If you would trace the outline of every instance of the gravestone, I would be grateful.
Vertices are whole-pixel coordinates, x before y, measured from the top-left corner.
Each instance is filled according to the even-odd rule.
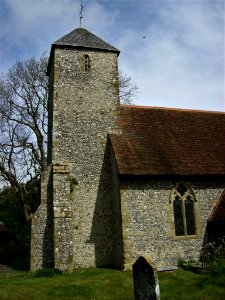
[[[134,288],[135,300],[158,300],[160,299],[159,290],[159,286],[157,270],[156,266],[153,264],[151,260],[147,259],[144,257],[140,256],[137,260],[133,265],[133,274]]]

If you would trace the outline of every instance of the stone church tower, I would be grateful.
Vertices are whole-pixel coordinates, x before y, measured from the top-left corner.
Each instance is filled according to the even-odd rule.
[[[118,70],[117,59],[119,51],[83,28],[78,28],[53,43],[51,50],[47,74],[49,78],[50,93],[49,98],[49,130],[48,153],[48,167],[41,180],[41,204],[35,214],[32,225],[31,260],[31,270],[48,266],[53,266],[66,271],[78,267],[103,266],[114,264],[120,264],[116,260],[112,246],[118,238],[115,226],[117,221],[113,215],[111,191],[111,177],[109,147],[107,140],[107,133],[117,133],[118,85]]]

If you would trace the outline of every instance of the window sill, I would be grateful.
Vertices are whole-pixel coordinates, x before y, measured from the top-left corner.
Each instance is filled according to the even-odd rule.
[[[170,239],[175,240],[186,240],[195,239],[199,239],[199,235],[189,235],[185,236],[170,236]]]

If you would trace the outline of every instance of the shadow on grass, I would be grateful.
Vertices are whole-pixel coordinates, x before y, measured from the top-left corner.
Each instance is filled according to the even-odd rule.
[[[51,277],[57,275],[63,275],[63,272],[60,270],[56,268],[45,268],[38,270],[34,273],[34,277]]]
[[[182,269],[188,271],[198,274],[207,274],[209,273],[208,270],[205,270],[198,266],[196,266],[194,265],[181,262],[179,262],[178,266]]]
[[[2,264],[6,265],[14,270],[19,271],[29,271],[30,269],[30,259],[28,254],[22,253],[18,253],[20,254],[15,254],[11,256],[6,256],[1,260],[1,264]]]

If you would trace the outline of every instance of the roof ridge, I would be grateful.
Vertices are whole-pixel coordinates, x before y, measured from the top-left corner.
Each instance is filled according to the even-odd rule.
[[[186,112],[193,112],[206,113],[225,114],[225,111],[216,111],[206,110],[194,109],[182,108],[164,107],[150,106],[132,105],[121,104],[120,107],[123,108],[134,109],[157,110],[171,111]]]

